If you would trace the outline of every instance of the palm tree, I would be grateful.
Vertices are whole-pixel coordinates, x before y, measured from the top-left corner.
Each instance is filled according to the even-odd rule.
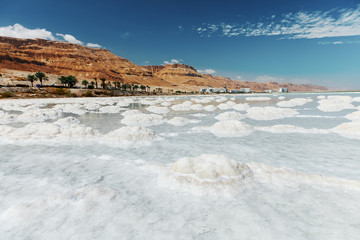
[[[104,90],[106,86],[105,82],[107,80],[104,78],[100,78],[101,83],[102,81],[102,86]]]
[[[67,83],[70,88],[72,88],[75,84],[76,86],[76,84],[78,81],[75,76],[71,75],[67,77]]]
[[[46,80],[46,75],[42,72],[36,72],[35,75],[38,80],[39,78],[40,84],[41,88],[42,86],[42,81],[45,80]]]
[[[65,76],[60,76],[58,79],[62,85],[63,83],[64,87],[67,83],[67,77]]]
[[[95,87],[98,88],[98,85],[97,78],[94,78],[95,83]]]
[[[145,91],[146,87],[147,86],[141,85],[140,88],[142,91]]]
[[[31,82],[31,87],[33,87],[33,82],[36,81],[36,76],[34,75],[28,75],[27,78],[28,81]]]
[[[90,83],[86,80],[83,80],[82,83],[82,85],[84,85],[86,89],[88,87],[86,86]]]
[[[135,90],[136,90],[140,87],[138,85],[134,85],[133,88]]]

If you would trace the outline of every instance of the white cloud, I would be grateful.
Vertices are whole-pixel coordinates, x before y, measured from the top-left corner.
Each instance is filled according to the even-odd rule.
[[[238,79],[239,81],[242,80],[243,81],[244,80],[242,76],[237,76],[235,77],[237,81]]]
[[[91,43],[87,43],[86,45],[87,47],[96,48],[102,48],[102,46],[98,44]]]
[[[15,24],[12,26],[0,27],[0,36],[12,37],[16,38],[35,39],[37,38],[51,40],[55,40],[55,38],[52,33],[44,29],[36,28],[38,29],[30,29],[26,28],[19,24]]]
[[[325,12],[320,11],[306,12],[302,11],[295,13],[290,13],[279,16],[274,16],[269,17],[263,22],[239,24],[227,24],[223,23],[219,24],[203,24],[202,26],[195,29],[201,36],[213,36],[213,35],[230,37],[237,36],[277,36],[281,36],[282,38],[295,39],[304,38],[309,39],[331,37],[337,37],[360,36],[360,4],[356,8],[350,9],[333,9]]]
[[[169,61],[165,61],[162,63],[167,64],[178,64],[184,60],[180,59],[172,59]]]
[[[212,74],[216,73],[216,71],[212,69],[207,69],[203,70],[196,70],[200,73],[205,74]]]
[[[76,44],[84,45],[82,44],[85,44],[81,41],[77,39],[72,35],[68,34],[62,34],[58,33],[55,35],[62,38],[60,39],[55,37],[52,32],[48,31],[45,29],[35,28],[37,29],[30,29],[25,27],[20,24],[17,23],[12,26],[0,27],[0,36],[28,39],[37,39],[35,38],[57,41],[64,41]],[[99,48],[103,47],[101,45],[93,43],[87,43],[86,46],[88,47]]]
[[[74,43],[74,44],[78,44],[82,45],[84,43],[78,40],[73,36],[69,34],[63,34],[57,33],[56,36],[60,36],[61,37],[67,42]]]

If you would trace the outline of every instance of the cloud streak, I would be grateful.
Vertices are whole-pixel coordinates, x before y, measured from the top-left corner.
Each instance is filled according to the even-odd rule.
[[[82,45],[84,45],[85,44],[81,41],[77,39],[72,35],[68,34],[64,34],[58,33],[54,34],[58,37],[55,37],[53,33],[44,29],[37,28],[35,29],[30,29],[25,27],[20,24],[17,23],[12,26],[0,27],[0,36],[28,39],[37,39],[35,38],[57,41],[65,41],[71,43]],[[101,48],[102,46],[98,44],[91,43],[87,43],[86,46],[88,47],[97,48]]]
[[[280,36],[281,38],[292,39],[311,39],[331,37],[339,37],[360,36],[360,4],[356,8],[348,9],[333,9],[325,12],[319,11],[308,12],[302,11],[295,13],[284,14],[278,17],[274,15],[261,22],[240,24],[228,24],[224,23],[216,24],[204,24],[201,26],[193,28],[197,33],[204,37],[218,36],[229,37],[244,36],[248,37],[257,36]]]

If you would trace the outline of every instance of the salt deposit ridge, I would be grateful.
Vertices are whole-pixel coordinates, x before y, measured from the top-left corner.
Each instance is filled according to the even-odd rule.
[[[176,97],[145,97],[0,100],[0,239],[165,239],[359,239],[360,227],[360,93],[335,94],[220,95]]]

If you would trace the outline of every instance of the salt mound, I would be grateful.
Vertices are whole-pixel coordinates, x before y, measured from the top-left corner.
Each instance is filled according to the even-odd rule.
[[[18,128],[8,129],[8,133],[4,135],[7,139],[12,140],[23,140],[46,139],[59,139],[63,138],[70,139],[86,139],[98,137],[102,135],[97,131],[90,127],[80,124],[78,120],[72,117],[68,117],[70,118],[61,119],[53,123],[31,123],[22,128]]]
[[[299,113],[295,110],[288,108],[267,107],[253,107],[249,109],[248,108],[246,116],[250,118],[257,120],[271,120],[280,119],[288,117],[293,117]]]
[[[360,111],[357,111],[353,112],[345,116],[345,118],[350,119],[352,121],[360,121]]]
[[[245,118],[245,115],[242,114],[234,111],[229,111],[231,112],[225,112],[220,114],[215,117],[216,119],[220,121],[229,120],[240,120]]]
[[[280,125],[276,125],[264,127],[256,127],[256,131],[257,130],[274,133],[305,133],[320,134],[324,134],[329,133],[329,130],[323,129],[315,129],[317,128],[308,129],[292,125],[282,124],[278,124]]]
[[[358,122],[349,122],[341,124],[332,129],[332,131],[344,137],[354,139],[359,139],[360,141],[360,121]]]
[[[286,98],[283,96],[279,96],[278,99],[280,100],[284,100]]]
[[[17,115],[11,114],[7,114],[9,113],[0,110],[0,124],[7,124],[14,121],[16,116]]]
[[[197,157],[187,157],[179,159],[179,160],[167,167],[163,173],[159,175],[158,182],[160,186],[187,192],[197,195],[226,196],[231,196],[237,193],[241,188],[245,184],[252,179],[253,174],[251,170],[247,165],[225,157],[221,155],[203,154]]]
[[[218,108],[216,106],[212,105],[206,105],[204,108],[205,111],[211,112],[216,110]]]
[[[225,97],[219,97],[221,98],[217,98],[215,101],[219,103],[222,102],[226,102],[227,100],[227,98]]]
[[[100,108],[100,104],[96,103],[91,103],[84,105],[84,107],[85,109],[90,111],[94,111]]]
[[[322,95],[316,97],[319,99],[326,99],[326,96]]]
[[[166,114],[171,111],[170,110],[168,107],[166,107],[150,106],[146,108],[147,111],[152,112],[158,114]]]
[[[217,106],[219,109],[226,110],[232,108],[236,103],[232,101],[228,101],[228,102],[220,104]]]
[[[355,107],[351,104],[352,100],[352,97],[348,96],[330,96],[326,99],[323,99],[319,101],[318,109],[324,112],[336,112],[341,111],[347,109],[354,109]]]
[[[278,106],[283,107],[292,107],[305,105],[305,104],[313,101],[312,99],[302,98],[295,98],[293,99],[292,99],[288,101],[282,101],[277,103]]]
[[[200,98],[194,98],[191,100],[197,103],[209,103],[213,101],[214,101],[215,98],[213,97],[204,97]]]
[[[144,127],[134,126],[126,126],[120,128],[105,135],[104,138],[105,142],[110,140],[112,144],[114,143],[127,144],[143,142],[148,142],[155,139],[159,138],[157,134],[152,130]]]
[[[272,99],[269,97],[246,97],[245,100],[248,101],[267,101]]]
[[[360,102],[360,97],[354,97],[353,100],[353,102]]]
[[[235,120],[228,120],[226,121],[221,121],[216,123],[207,129],[208,130],[215,135],[219,137],[243,137],[251,134],[254,130],[252,126],[242,122]]]
[[[167,102],[162,102],[161,105],[167,107],[171,106],[173,104],[169,101],[165,101]]]
[[[166,122],[172,125],[179,126],[181,126],[192,123],[199,123],[200,121],[201,120],[189,119],[181,117],[175,117],[171,119]]]
[[[195,104],[191,105],[191,110],[198,111],[205,109],[203,108],[205,107],[201,104]]]
[[[34,109],[36,110],[32,110],[22,113],[24,114],[19,115],[16,120],[22,122],[28,123],[33,122],[45,122],[46,120],[59,118],[60,117],[62,116],[62,110],[56,109]]]
[[[247,111],[250,107],[251,106],[247,103],[243,103],[245,104],[236,104],[232,106],[233,109],[237,111]]]
[[[191,108],[192,102],[190,101],[186,101],[180,104],[177,104],[172,106],[171,109],[175,111],[189,111]]]
[[[123,118],[121,122],[126,125],[131,126],[141,126],[145,127],[149,126],[162,124],[164,121],[163,116],[155,114],[146,114],[140,113],[142,114],[133,114],[127,115]]]
[[[61,104],[55,105],[53,109],[59,110],[66,113],[70,113],[80,115],[84,115],[87,111],[83,110],[85,109],[80,109],[84,107],[85,106],[78,103],[74,103],[76,104]]]
[[[9,134],[14,131],[14,128],[6,125],[0,125],[0,136],[5,136]]]

